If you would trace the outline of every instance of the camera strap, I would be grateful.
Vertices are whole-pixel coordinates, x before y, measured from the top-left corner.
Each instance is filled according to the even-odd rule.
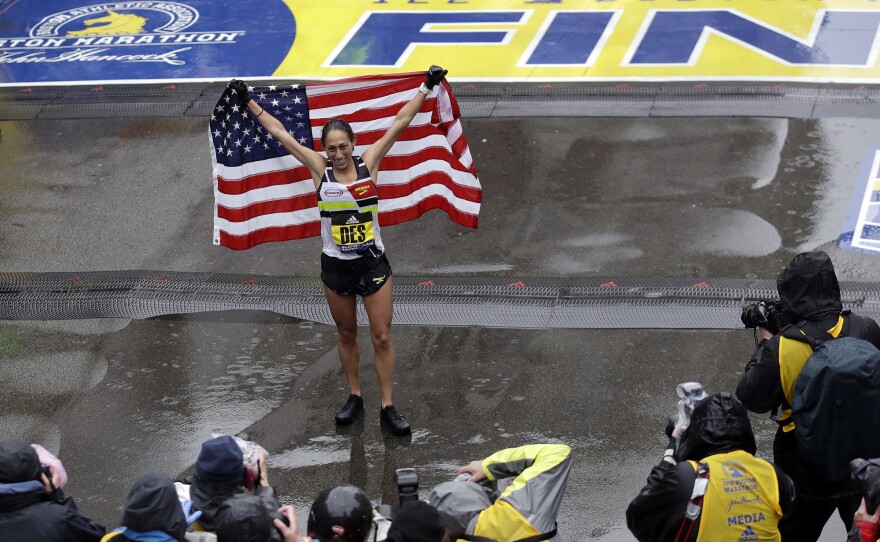
[[[708,486],[709,476],[709,466],[705,463],[701,462],[696,465],[696,476],[691,498],[688,503],[684,517],[674,540],[676,542],[684,542],[689,540],[693,528],[702,511],[702,505],[705,493]],[[687,531],[685,532],[685,525],[688,525]]]
[[[835,338],[830,333],[812,322],[802,321],[791,326],[787,326],[782,333],[783,337],[796,341],[808,343],[814,350],[826,342]]]
[[[550,531],[511,541],[514,542],[538,542],[550,540],[557,534],[557,529],[556,526]],[[497,540],[482,536],[466,534],[454,536],[458,540],[464,540],[470,542],[498,542]]]
[[[550,531],[536,535],[531,536],[524,538],[519,539],[513,542],[535,542],[546,541],[552,539],[557,533],[557,526],[554,522],[554,528]]]
[[[557,534],[557,524],[554,523],[553,529],[547,532],[515,540],[510,542],[538,542],[550,540]],[[499,542],[494,539],[487,537],[469,534],[454,535],[457,540],[464,540],[470,542]]]

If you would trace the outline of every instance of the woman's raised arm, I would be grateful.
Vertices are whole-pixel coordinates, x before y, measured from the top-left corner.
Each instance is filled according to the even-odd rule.
[[[299,143],[287,132],[282,123],[266,111],[258,104],[250,98],[248,87],[244,81],[238,80],[232,80],[228,87],[235,91],[240,102],[248,108],[251,113],[270,134],[283,145],[288,152],[309,169],[316,184],[319,184],[326,165],[326,159],[315,151]]]
[[[402,133],[409,125],[419,111],[424,101],[433,88],[442,81],[448,71],[434,64],[426,73],[426,81],[419,88],[417,93],[398,113],[389,128],[381,138],[372,145],[363,153],[362,157],[369,171],[374,175],[378,171],[378,167],[381,161]]]

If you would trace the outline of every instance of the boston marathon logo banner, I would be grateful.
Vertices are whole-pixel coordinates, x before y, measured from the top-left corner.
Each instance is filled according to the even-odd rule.
[[[193,1],[180,2],[140,1],[94,3],[66,0],[0,0],[0,83],[39,83],[128,81],[225,78],[232,74],[239,76],[261,76],[273,73],[288,53],[295,37],[295,22],[291,11],[281,2],[258,0],[239,0],[235,2]]]
[[[449,69],[452,79],[479,81],[612,81],[741,80],[879,83],[878,34],[880,27],[880,3],[875,0],[240,0],[233,2],[198,0],[89,3],[81,0],[0,0],[0,84],[83,81],[228,79],[232,77],[327,80],[378,73],[418,71],[438,62]]]

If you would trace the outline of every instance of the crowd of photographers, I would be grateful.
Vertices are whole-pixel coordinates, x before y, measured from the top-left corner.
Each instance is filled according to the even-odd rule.
[[[652,470],[646,484],[626,510],[627,526],[640,542],[736,542],[759,541],[815,542],[835,510],[845,524],[850,542],[878,542],[880,512],[880,328],[875,321],[843,310],[839,285],[830,258],[822,251],[798,254],[777,278],[778,301],[762,301],[743,309],[743,324],[756,330],[756,351],[746,366],[735,393],[707,395],[697,383],[679,385],[680,412],[667,426],[669,443],[661,461]],[[426,500],[420,502],[412,469],[398,469],[399,510],[375,509],[364,491],[350,484],[324,489],[312,504],[305,529],[301,529],[291,506],[282,506],[268,479],[265,451],[252,443],[226,435],[204,442],[192,476],[177,483],[158,473],[144,476],[133,484],[119,527],[109,532],[80,513],[72,499],[62,493],[68,477],[61,462],[42,447],[17,440],[0,441],[0,540],[38,542],[70,541],[157,542],[267,542],[340,541],[443,542],[452,540],[518,542],[557,540],[556,518],[571,467],[570,448],[560,444],[536,444],[502,450],[459,469],[459,478],[434,487]],[[748,412],[771,413],[778,425],[771,462],[759,458]],[[501,479],[513,480],[504,488],[496,483]]]
[[[668,428],[669,444],[662,460],[653,468],[644,488],[627,509],[627,525],[640,542],[709,540],[722,542],[767,541],[816,542],[830,516],[837,510],[853,542],[877,542],[880,492],[880,459],[861,460],[880,457],[880,328],[875,321],[843,310],[840,289],[830,257],[822,251],[799,253],[777,277],[778,300],[751,304],[743,310],[742,323],[756,330],[756,351],[746,366],[734,395],[725,392],[704,398],[701,387],[689,383],[679,390],[683,404],[691,404],[692,414],[680,416]],[[773,446],[773,463],[754,457],[757,449],[747,411],[771,414],[778,427]]]
[[[72,499],[63,494],[68,475],[60,461],[42,447],[19,440],[0,441],[0,540],[7,542],[274,542],[381,542],[448,542],[459,538],[479,542],[556,540],[556,518],[571,467],[570,447],[559,444],[537,444],[501,450],[480,461],[474,461],[460,469],[458,478],[435,487],[425,500],[419,500],[414,469],[399,469],[397,480],[400,498],[398,511],[386,505],[375,508],[365,492],[354,485],[340,484],[321,491],[310,507],[307,524],[302,530],[292,507],[281,505],[268,477],[265,451],[253,443],[224,434],[203,443],[192,476],[176,482],[161,474],[148,474],[134,481],[118,528],[109,531],[80,512]],[[499,490],[499,479],[513,479]]]

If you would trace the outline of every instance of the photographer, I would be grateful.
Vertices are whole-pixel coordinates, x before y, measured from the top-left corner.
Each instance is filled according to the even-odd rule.
[[[241,448],[234,438],[226,434],[204,442],[196,463],[196,472],[189,487],[189,494],[194,504],[194,510],[202,512],[201,516],[193,526],[194,530],[215,531],[218,511],[225,501],[236,495],[251,492],[249,486],[253,487],[252,494],[277,500],[276,490],[269,485],[265,455],[260,453],[257,466],[246,463]]]
[[[347,484],[340,484],[322,490],[312,504],[307,521],[307,529],[308,535],[315,542],[362,542],[374,531],[373,520],[374,516],[373,507],[369,498],[364,491],[355,486]]]
[[[39,453],[46,454],[49,460],[44,463],[35,448],[21,440],[0,440],[0,540],[7,542],[97,542],[104,536],[105,528],[80,513],[72,498],[65,497],[61,488],[66,480],[66,475],[56,458],[43,450]]]
[[[303,542],[303,538],[292,506],[279,507],[277,501],[249,494],[239,494],[225,501],[218,511],[216,542]]]
[[[782,302],[769,311],[757,310],[761,306],[752,306],[752,313],[744,312],[743,319],[747,326],[756,327],[762,338],[746,367],[736,390],[737,397],[751,412],[762,413],[779,410],[779,426],[774,443],[774,462],[795,481],[799,497],[795,510],[779,525],[784,539],[808,542],[817,540],[830,515],[837,509],[847,529],[851,528],[853,515],[859,505],[859,496],[849,480],[831,483],[798,453],[793,423],[790,418],[796,381],[814,350],[805,338],[810,330],[818,330],[830,338],[857,337],[880,347],[880,328],[869,318],[843,312],[839,286],[831,260],[825,252],[815,251],[798,254],[777,277],[777,289]],[[796,324],[785,327],[789,321]]]
[[[457,523],[455,532],[450,532],[451,538],[462,534],[473,535],[506,542],[523,541],[557,540],[556,517],[562,500],[571,466],[571,452],[569,446],[558,444],[536,444],[501,450],[480,461],[474,461],[458,470],[460,474],[470,474],[469,480],[445,482],[434,488],[428,498],[428,503]],[[484,481],[492,482],[506,477],[517,477],[497,498],[485,485],[478,483]]]
[[[729,393],[719,393],[701,400],[695,405],[690,423],[681,436],[679,446],[674,452],[667,450],[667,454],[651,471],[646,485],[626,510],[627,526],[640,542],[687,542],[702,539],[716,542],[761,541],[779,541],[778,521],[792,508],[794,492],[791,480],[773,465],[754,456],[756,445],[746,408]]]
[[[148,474],[138,479],[132,486],[123,514],[121,526],[105,536],[101,542],[140,542],[146,540],[153,542],[184,542],[185,540],[188,519],[178,499],[174,484],[169,478],[159,474]]]

